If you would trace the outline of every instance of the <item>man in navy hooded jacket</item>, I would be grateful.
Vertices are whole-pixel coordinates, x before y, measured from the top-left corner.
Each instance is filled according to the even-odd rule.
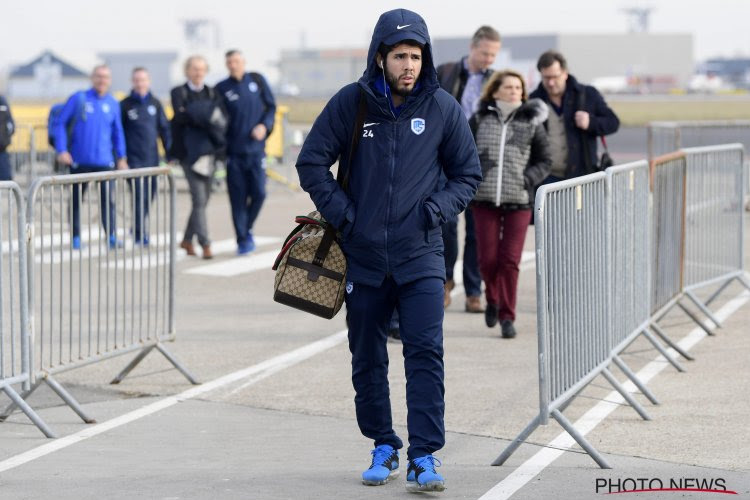
[[[341,232],[341,243],[348,262],[346,301],[357,420],[362,433],[375,442],[371,467],[361,475],[365,485],[383,484],[398,474],[398,451],[403,443],[393,430],[388,383],[387,327],[394,307],[399,313],[407,382],[408,431],[409,437],[407,483],[409,489],[442,491],[445,481],[434,469],[440,463],[431,455],[444,446],[444,375],[442,333],[445,268],[440,225],[456,217],[472,198],[482,177],[477,154],[468,124],[456,99],[439,87],[426,24],[418,14],[400,9],[384,13],[377,22],[369,50],[367,68],[359,82],[345,86],[330,100],[314,124],[298,158],[297,167],[301,183],[323,216]],[[329,170],[338,158],[347,159],[360,98],[365,99],[367,111],[350,168],[349,190],[343,191]],[[448,180],[442,185],[441,174]]]

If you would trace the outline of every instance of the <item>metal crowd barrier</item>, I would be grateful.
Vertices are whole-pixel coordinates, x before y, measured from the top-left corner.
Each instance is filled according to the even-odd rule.
[[[661,339],[686,359],[693,360],[691,356],[675,342],[670,339],[658,324],[659,320],[677,304],[687,315],[709,334],[714,334],[695,314],[681,303],[683,285],[685,226],[685,213],[687,174],[685,156],[680,151],[651,159],[651,187],[653,206],[651,223],[652,235],[651,260],[651,318],[650,327]]]
[[[648,161],[639,161],[606,169],[607,181],[608,207],[610,214],[612,281],[612,317],[611,326],[613,362],[628,376],[652,403],[657,404],[657,400],[646,387],[641,385],[619,356],[639,335],[643,335],[677,370],[684,371],[683,367],[670,355],[649,329],[651,314],[650,292],[652,287],[650,279],[652,267],[658,267],[658,263],[652,261],[651,249],[650,172]]]
[[[745,185],[744,150],[742,144],[730,144],[717,146],[683,149],[686,161],[687,175],[684,288],[685,294],[699,309],[717,325],[722,325],[707,307],[735,279],[750,290],[750,284],[745,275],[743,259],[744,255],[744,230],[743,191],[741,187]],[[694,293],[696,289],[715,284],[720,285],[717,291],[703,304]]]
[[[718,120],[714,121],[661,121],[648,123],[648,157],[650,161],[656,157],[689,147],[700,147],[718,144],[739,143],[743,145],[746,151],[750,146],[750,120]],[[750,174],[744,184],[745,195],[750,194]],[[746,157],[745,169],[750,172],[750,161]],[[750,202],[747,203],[746,210],[750,210]]]
[[[11,170],[15,181],[20,185],[26,187],[30,186],[34,179],[42,176],[53,175],[56,168],[62,171],[67,170],[55,164],[55,151],[47,142],[47,132],[46,127],[38,125],[17,125],[8,153],[11,161]]]
[[[652,185],[654,196],[654,236],[657,243],[654,248],[652,264],[656,267],[652,275],[654,287],[651,328],[668,344],[687,359],[694,359],[668,338],[657,323],[676,305],[709,335],[714,335],[714,330],[683,304],[682,300],[686,297],[718,328],[721,324],[708,307],[733,280],[737,280],[746,287],[750,287],[743,268],[744,245],[743,206],[743,188],[746,173],[742,144],[685,149],[652,160]],[[720,286],[704,304],[694,293],[696,289],[715,284]]]
[[[750,120],[726,120],[722,121],[660,121],[648,123],[648,154],[649,160],[688,147],[710,146],[719,143],[741,143],[746,149],[750,147]]]
[[[29,390],[31,379],[29,357],[27,267],[26,232],[23,197],[19,187],[15,182],[5,181],[0,183],[0,242],[2,246],[0,253],[0,388],[11,400],[14,406],[18,406],[47,437],[55,437],[50,429],[16,391],[13,386],[21,383],[23,390]],[[0,417],[1,422],[6,417]]]
[[[551,415],[603,469],[610,465],[575,428],[562,413],[579,392],[601,374],[645,420],[650,418],[638,402],[625,390],[607,368],[613,361],[614,339],[619,340],[617,348],[638,332],[621,333],[622,338],[612,335],[612,257],[610,197],[606,181],[615,179],[602,172],[582,177],[541,186],[537,193],[535,208],[536,251],[537,259],[537,320],[539,351],[540,412],[492,464],[501,465],[539,425],[546,425]],[[630,369],[625,374],[642,388]]]
[[[158,350],[192,383],[198,382],[165,348],[162,342],[174,340],[175,218],[175,187],[169,168],[148,168],[39,178],[31,185],[27,201],[27,219],[30,232],[28,243],[29,308],[31,317],[30,352],[31,387],[23,396],[24,400],[44,382],[86,422],[93,422],[76,401],[54,378],[56,374],[130,352],[141,351],[111,383],[118,383],[154,349]]]

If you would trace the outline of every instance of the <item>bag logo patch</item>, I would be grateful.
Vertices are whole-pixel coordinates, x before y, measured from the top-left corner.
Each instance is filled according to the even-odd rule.
[[[425,120],[422,118],[413,118],[411,121],[411,129],[414,134],[418,135],[422,134],[425,130],[426,126],[425,125]]]

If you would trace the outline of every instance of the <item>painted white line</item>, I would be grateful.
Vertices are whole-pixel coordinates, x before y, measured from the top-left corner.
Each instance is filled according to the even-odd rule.
[[[564,431],[550,442],[546,447],[541,449],[499,483],[483,495],[479,500],[506,500],[519,490],[555,460],[576,444],[574,439]],[[574,427],[584,436],[594,428],[626,401],[617,391],[612,391],[601,401],[588,411],[578,420],[574,423]],[[659,355],[636,374],[641,381],[646,384],[669,365],[664,357]],[[750,300],[750,293],[746,290],[723,306],[715,315],[722,322]],[[687,352],[707,335],[703,329],[696,327],[685,337],[678,342],[679,346]],[[630,393],[634,393],[638,390],[633,383],[629,381],[622,386]],[[678,356],[677,352],[670,348],[666,351],[672,356]],[[711,320],[706,320],[708,324],[712,325]]]
[[[244,369],[239,370],[183,392],[179,394],[165,398],[105,422],[89,427],[72,435],[57,439],[48,443],[12,457],[0,462],[0,473],[22,465],[108,431],[122,426],[170,407],[178,403],[192,399],[252,376],[252,381],[244,386],[255,383],[281,370],[292,366],[333,347],[345,341],[348,333],[344,330],[319,340]]]
[[[229,277],[264,269],[270,270],[279,252],[278,250],[259,253],[252,253],[248,255],[206,265],[194,267],[184,271],[184,273],[202,275],[224,277]]]

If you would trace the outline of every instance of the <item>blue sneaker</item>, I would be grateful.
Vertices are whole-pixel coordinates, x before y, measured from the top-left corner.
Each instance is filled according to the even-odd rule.
[[[443,491],[445,488],[444,479],[435,469],[436,466],[441,466],[442,464],[439,460],[431,455],[427,455],[409,461],[407,472],[407,482],[406,489],[410,491]]]
[[[73,236],[72,241],[72,248],[75,250],[80,250],[81,248],[81,240],[80,236]]]
[[[249,251],[251,251],[255,250],[256,246],[253,236],[252,231],[248,231],[247,239],[246,240],[246,244],[248,245]]]
[[[136,245],[140,245],[144,247],[150,246],[149,245],[149,237],[145,235],[141,238],[135,238],[134,242]]]
[[[399,472],[398,470],[399,460],[398,451],[389,445],[381,445],[370,451],[373,457],[371,465],[368,470],[362,472],[362,482],[366,485],[381,485],[385,484],[390,480],[398,476]]]
[[[110,235],[109,240],[109,248],[112,249],[119,248],[123,248],[124,244],[122,240],[118,240],[115,235]]]
[[[241,256],[249,253],[252,252],[252,248],[248,244],[247,242],[242,242],[238,244],[237,255]]]

